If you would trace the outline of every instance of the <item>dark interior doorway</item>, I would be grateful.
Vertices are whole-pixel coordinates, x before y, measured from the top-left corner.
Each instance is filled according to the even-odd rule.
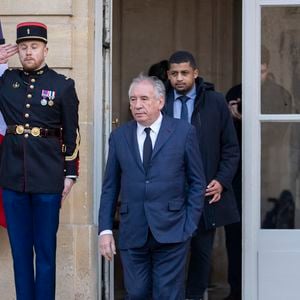
[[[242,19],[242,0],[188,0],[184,1],[174,0],[147,0],[143,1],[137,0],[113,0],[113,19],[112,94],[112,114],[113,126],[118,126],[131,118],[129,112],[127,91],[131,79],[142,72],[147,73],[148,68],[153,64],[169,57],[175,50],[184,49],[192,52],[198,62],[201,76],[207,81],[214,83],[217,90],[225,94],[231,87],[241,82]],[[224,299],[228,290],[227,281],[227,262],[223,228],[217,230],[212,265],[210,300]],[[123,299],[122,271],[118,255],[115,261],[115,299]]]

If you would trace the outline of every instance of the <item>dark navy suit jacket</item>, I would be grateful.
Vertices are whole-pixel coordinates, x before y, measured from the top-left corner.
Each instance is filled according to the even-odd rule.
[[[155,239],[161,243],[175,243],[185,241],[192,236],[196,229],[202,212],[206,184],[196,134],[195,128],[183,120],[176,120],[164,115],[152,155],[150,166],[146,175],[140,156],[137,140],[137,125],[135,121],[128,122],[111,133],[109,144],[109,152],[102,190],[101,202],[99,212],[99,232],[112,228],[119,193],[121,202],[120,213],[119,246],[122,249],[141,247],[145,244],[150,229]]]

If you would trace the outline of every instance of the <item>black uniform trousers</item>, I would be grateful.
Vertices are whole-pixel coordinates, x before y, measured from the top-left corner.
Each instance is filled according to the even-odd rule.
[[[228,259],[228,280],[231,290],[231,294],[235,296],[237,299],[241,299],[241,290],[242,268],[242,221],[236,223],[230,224],[225,226],[226,242],[227,253]],[[241,172],[241,168],[237,173],[234,179],[232,184],[241,218],[242,216],[241,209],[242,189]]]
[[[211,258],[213,247],[214,238],[216,229],[205,230],[203,225],[201,221],[196,235],[192,238],[191,245],[191,252],[188,271],[186,290],[186,298],[196,298],[194,299],[202,298],[205,291],[208,286],[211,264]]]

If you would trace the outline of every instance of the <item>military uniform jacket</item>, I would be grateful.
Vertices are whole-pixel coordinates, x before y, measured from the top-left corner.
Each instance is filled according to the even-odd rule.
[[[73,80],[65,77],[46,66],[39,70],[28,73],[21,70],[6,70],[0,80],[0,108],[6,123],[10,127],[21,124],[25,129],[34,127],[61,131],[61,136],[35,136],[30,133],[19,134],[15,133],[6,134],[2,145],[0,167],[0,186],[20,192],[39,193],[61,193],[63,189],[65,176],[78,176],[78,152],[79,144],[78,107],[79,103],[76,93]]]

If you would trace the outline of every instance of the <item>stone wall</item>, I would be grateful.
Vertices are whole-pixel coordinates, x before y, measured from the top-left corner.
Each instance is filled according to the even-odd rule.
[[[93,78],[94,66],[93,62],[94,52],[94,1],[68,0],[34,1],[0,0],[1,7],[0,16],[5,37],[8,43],[15,43],[15,29],[17,23],[27,21],[40,21],[48,25],[49,53],[47,60],[49,66],[74,79],[80,103],[80,126],[81,136],[80,159],[80,177],[71,194],[63,205],[61,212],[60,227],[58,235],[57,260],[57,300],[76,299],[97,299],[97,234],[93,218],[93,160],[93,123]],[[6,230],[0,227],[0,298],[4,300],[10,300],[15,298],[11,255]],[[17,55],[9,61],[9,66],[14,67],[19,66]]]

